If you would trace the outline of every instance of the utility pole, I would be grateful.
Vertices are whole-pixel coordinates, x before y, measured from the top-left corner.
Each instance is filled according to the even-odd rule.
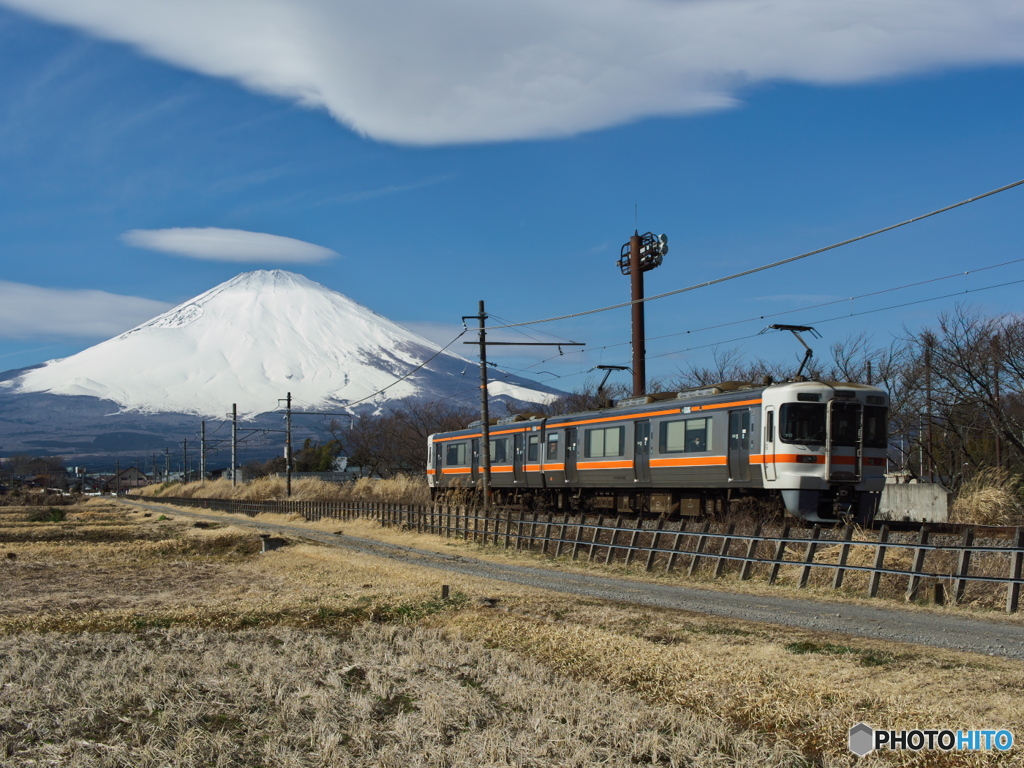
[[[120,495],[120,478],[119,459],[115,459],[115,473],[114,477],[115,495]]]
[[[286,469],[286,497],[290,498],[292,489],[292,474],[293,470],[292,459],[292,395],[288,391],[286,401],[286,442],[285,447]]]
[[[165,483],[169,481],[169,448],[165,447],[165,458],[164,479]]]
[[[237,485],[237,404],[233,404],[232,413],[231,450],[231,472],[232,486]]]
[[[661,265],[664,255],[668,252],[667,235],[654,236],[651,232],[641,235],[636,231],[628,242],[622,246],[618,265],[622,274],[630,276],[631,294],[633,391],[633,397],[645,394],[646,381],[644,296],[643,273]]]
[[[1002,444],[1000,431],[1002,427],[1001,414],[1000,383],[1001,364],[999,336],[997,332],[992,338],[993,360],[993,389],[995,410],[996,416],[994,420],[993,429],[995,440],[995,464],[997,468],[1002,468]]]
[[[932,398],[932,340],[929,336],[926,340],[925,352],[925,375],[926,397],[925,409],[927,421],[925,439],[927,444],[928,466],[928,482],[935,482],[934,442],[933,437]],[[925,468],[922,463],[921,473],[924,474]]]
[[[491,465],[489,425],[489,409],[487,383],[486,338],[485,321],[487,317],[485,311],[485,302],[480,299],[478,316],[479,326],[480,368],[481,381],[480,385],[481,401],[481,436],[482,470],[481,486],[483,495],[483,505],[486,510],[490,501]]]
[[[485,322],[487,317],[485,310],[485,302],[480,299],[478,316],[462,316],[463,323],[469,319],[478,319],[478,341],[463,343],[479,345],[481,390],[481,446],[482,457],[481,488],[483,495],[483,504],[485,509],[489,506],[491,482],[491,467],[489,422],[488,385],[486,350],[487,344],[507,346],[583,346],[584,342],[487,342]]]
[[[200,461],[200,481],[204,481],[206,478],[206,432],[205,421],[201,421]]]

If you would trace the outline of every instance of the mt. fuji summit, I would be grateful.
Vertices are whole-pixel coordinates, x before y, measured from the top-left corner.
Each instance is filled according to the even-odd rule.
[[[478,390],[473,380],[462,377],[467,361],[344,296],[302,276],[279,270],[246,272],[129,331],[65,359],[51,361],[0,383],[10,392],[92,397],[117,403],[123,410],[139,413],[179,413],[220,418],[237,402],[240,414],[251,415],[273,411],[288,391],[304,408],[345,407],[388,387],[375,406],[387,399],[457,397],[472,403]],[[509,376],[489,385],[490,396],[530,403],[548,402],[558,392],[529,381]],[[428,364],[408,374],[433,356]]]

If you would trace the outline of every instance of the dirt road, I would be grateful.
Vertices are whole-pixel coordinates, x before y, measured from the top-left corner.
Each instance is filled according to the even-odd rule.
[[[227,516],[234,524],[251,527],[259,531],[300,537],[414,565],[583,596],[801,628],[1020,659],[1024,659],[1024,625],[1004,621],[900,609],[760,595],[754,595],[564,572],[551,568],[512,565],[440,553],[363,538],[320,532],[301,527],[266,523],[242,516]],[[208,515],[162,504],[124,501],[128,505],[178,517],[224,522],[226,515]]]

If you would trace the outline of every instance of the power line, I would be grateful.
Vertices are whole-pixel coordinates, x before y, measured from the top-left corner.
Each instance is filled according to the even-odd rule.
[[[395,385],[400,383],[407,379],[428,364],[435,358],[466,335],[465,330],[424,360],[421,364],[406,374],[396,379],[386,386],[367,396],[359,400],[346,401],[343,408],[350,408],[368,400],[372,400],[376,396],[385,392]]]
[[[853,313],[810,321],[814,325],[819,325],[830,322],[908,307],[961,295],[999,288],[1024,283],[1023,279],[973,289],[969,289],[899,304]],[[652,356],[657,358],[708,347],[753,338],[759,334],[753,334],[728,341],[724,341],[680,350],[676,350]]]
[[[898,228],[903,227],[997,194],[1019,186],[1024,185],[1024,179],[1015,182],[973,197],[880,229],[798,255],[748,270],[701,283],[636,300],[570,314],[500,326],[493,326],[489,330],[496,330],[557,321],[608,311],[672,296],[725,282],[764,271],[816,255],[878,235]]]
[[[881,290],[798,308],[780,311],[688,330],[648,338],[652,341],[727,327],[757,320],[762,320],[789,314],[808,311],[834,305],[925,285],[992,269],[1024,262],[1022,258],[980,268],[929,279]],[[581,350],[583,352],[595,349],[607,349],[615,347],[628,345],[630,342],[620,342],[615,344]]]
[[[647,341],[653,341],[712,330],[799,312],[804,312],[825,307],[925,285],[1024,262],[1022,258],[928,279],[822,303],[750,317],[653,337]],[[601,351],[629,345],[631,342],[619,342],[611,344],[591,347],[571,351],[567,354],[581,354],[586,352]],[[1005,283],[978,289],[966,289],[962,291],[923,300],[928,301],[999,287],[1014,283]],[[528,372],[533,368],[547,363],[557,358],[553,356],[511,372],[515,374]],[[729,342],[721,341],[676,351],[690,351]],[[846,316],[857,316],[883,310],[872,310]],[[561,378],[579,374],[566,374],[554,378]],[[652,356],[662,357],[675,352]],[[898,308],[903,305],[894,305],[889,308]],[[751,338],[745,336],[740,339]]]

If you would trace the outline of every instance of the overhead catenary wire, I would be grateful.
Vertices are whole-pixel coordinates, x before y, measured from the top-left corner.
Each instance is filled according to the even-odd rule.
[[[608,306],[552,317],[499,326],[490,326],[489,331],[532,325],[569,319],[626,307],[638,303],[645,303],[722,283],[761,272],[791,263],[885,233],[949,211],[992,196],[1019,186],[1024,185],[1024,178],[1017,181],[975,196],[882,228],[817,249],[747,270],[697,284],[632,301],[623,302]]]
[[[949,298],[1001,288],[1024,283],[1024,279],[1020,279],[982,287],[964,290],[897,304],[810,321],[810,324],[819,325],[840,320],[908,307]],[[648,356],[648,359],[655,359],[697,350],[706,349],[756,338],[761,332],[757,332],[729,339],[723,339]],[[554,375],[541,381],[541,383],[578,376],[589,371],[585,371],[558,375]],[[569,354],[581,354],[585,352],[601,350],[628,344],[627,342],[569,352]],[[758,319],[766,319],[779,314],[786,314],[792,311],[805,311],[797,309],[725,324],[730,325]],[[513,373],[525,373],[531,368],[552,361],[553,356]],[[844,299],[838,301],[809,307],[813,309],[833,303],[840,303],[851,299]],[[720,325],[698,330],[708,330],[724,326]]]
[[[420,370],[446,351],[468,332],[464,329],[451,341],[431,356],[388,385],[359,400],[346,402],[342,407],[349,408],[367,401],[371,400],[406,379],[413,374]],[[327,414],[321,414],[305,413],[304,415],[329,415]]]
[[[648,337],[647,341],[653,341],[712,330],[760,320],[764,320],[785,315],[817,309],[930,284],[1006,266],[1024,262],[1022,258],[983,267],[919,281],[902,285],[802,307],[757,315],[742,319],[727,321],[715,324],[657,336]],[[631,344],[627,341],[572,351],[582,353],[592,351],[610,349]],[[934,300],[973,291],[979,289],[967,289],[924,301]],[[514,372],[523,372],[544,362],[543,361]]]

